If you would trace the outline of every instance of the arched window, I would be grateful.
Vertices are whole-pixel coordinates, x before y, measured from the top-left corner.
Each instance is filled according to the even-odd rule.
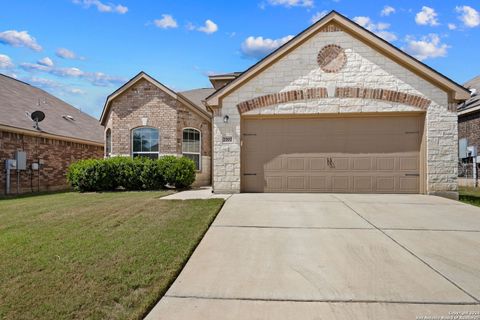
[[[196,166],[196,170],[201,170],[201,135],[200,131],[192,128],[187,128],[183,130],[183,135],[182,152],[183,156],[187,157],[193,160]]]
[[[141,156],[146,157],[153,159],[158,159],[159,155],[159,133],[158,129],[147,127],[141,127],[132,130],[132,156],[137,157]]]
[[[105,138],[105,155],[106,157],[110,157],[111,155],[111,145],[112,141],[111,136],[111,130],[109,127],[106,131]]]

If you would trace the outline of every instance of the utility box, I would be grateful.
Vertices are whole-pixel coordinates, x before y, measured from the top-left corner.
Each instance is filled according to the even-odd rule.
[[[27,169],[26,160],[26,152],[24,151],[16,151],[15,156],[15,160],[16,158],[17,165],[16,169],[19,170],[25,170]]]
[[[476,146],[468,146],[467,149],[467,157],[476,157],[477,155],[477,150]]]
[[[7,170],[7,171],[11,170],[15,170],[17,166],[17,163],[15,159],[9,159],[5,160],[5,167]]]
[[[463,138],[459,139],[458,152],[459,150],[459,158],[462,159],[467,158],[467,150],[468,142],[467,138]]]

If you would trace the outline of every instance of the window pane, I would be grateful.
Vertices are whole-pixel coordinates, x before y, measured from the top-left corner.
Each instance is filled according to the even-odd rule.
[[[109,128],[106,133],[106,155],[109,156],[110,156],[111,152],[111,131]]]
[[[184,129],[183,134],[182,152],[195,153],[199,153],[200,151],[200,133],[198,130],[192,129]]]
[[[151,139],[157,141],[158,141],[159,137],[158,134],[158,130],[154,129],[151,129],[150,136]]]
[[[159,133],[157,129],[153,128],[138,128],[133,130],[133,140],[132,151],[133,153],[138,152],[158,152],[159,150],[158,144],[159,138]]]
[[[158,152],[159,150],[158,140],[156,141],[152,141],[152,146],[151,144],[150,151],[153,152]]]
[[[184,154],[184,156],[194,161],[196,170],[200,170],[200,155],[198,154]]]

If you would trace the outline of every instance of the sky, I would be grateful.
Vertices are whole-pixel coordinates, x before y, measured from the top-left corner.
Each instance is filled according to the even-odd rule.
[[[240,1],[140,0],[0,0],[0,72],[39,87],[97,118],[101,113],[106,97],[139,72],[144,71],[171,88],[178,91],[210,86],[207,75],[244,70],[306,28],[331,10],[336,10],[455,81],[463,83],[480,74],[480,2],[465,0],[417,0],[379,1],[331,0],[246,0]]]

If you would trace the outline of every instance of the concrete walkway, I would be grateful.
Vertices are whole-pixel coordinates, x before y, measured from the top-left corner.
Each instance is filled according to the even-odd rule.
[[[237,194],[229,199],[176,281],[149,315],[147,319],[339,319],[421,319],[425,317],[455,316],[451,312],[472,312],[470,319],[480,319],[480,208],[437,197],[417,195],[351,195],[329,194]]]
[[[201,187],[201,188],[183,191],[177,192],[171,195],[161,198],[163,200],[181,200],[204,199],[214,199],[212,198],[228,199],[232,194],[216,194],[212,193],[212,187]]]

